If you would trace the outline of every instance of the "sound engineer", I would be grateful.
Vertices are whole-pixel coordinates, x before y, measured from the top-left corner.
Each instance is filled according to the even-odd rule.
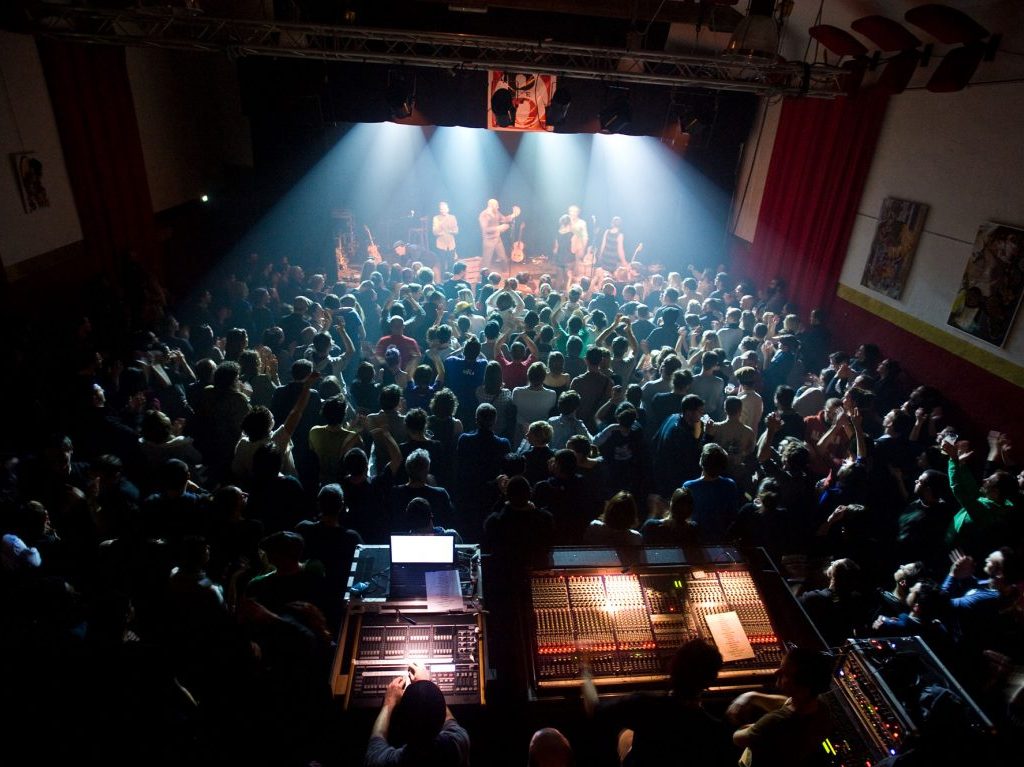
[[[617,732],[619,760],[624,767],[665,766],[667,754],[679,754],[677,762],[708,767],[735,767],[737,751],[729,744],[729,732],[726,725],[703,710],[701,697],[705,690],[716,681],[723,659],[717,648],[701,640],[691,640],[680,646],[672,660],[670,668],[671,691],[669,695],[636,694],[600,704],[589,666],[583,668],[583,699],[585,711],[594,718],[597,725],[596,732]]]
[[[367,749],[364,763],[365,767],[385,767],[428,764],[438,767],[469,767],[470,739],[466,730],[460,726],[447,706],[442,691],[432,682],[429,669],[414,662],[409,665],[407,677],[395,677],[386,690],[382,707],[374,723]],[[393,717],[399,730],[405,735],[405,744],[395,748],[387,741]]]
[[[819,696],[829,689],[834,661],[828,654],[797,647],[787,654],[776,674],[777,685],[783,695],[748,692],[737,697],[727,710],[727,715],[734,723],[742,725],[733,734],[733,742],[745,750],[739,762],[746,767],[800,767],[811,763],[832,726],[828,706]]]

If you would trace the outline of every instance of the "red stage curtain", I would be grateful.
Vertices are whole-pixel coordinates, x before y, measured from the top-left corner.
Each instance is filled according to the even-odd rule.
[[[141,263],[156,267],[157,238],[144,160],[123,47],[71,43],[41,39],[38,46],[59,131],[64,157],[80,220],[87,254],[96,268],[119,275],[129,253],[135,253]]]
[[[807,98],[788,98],[784,101],[750,256],[745,271],[761,286],[777,276],[787,280],[787,295],[804,314],[813,307],[827,308],[833,300],[857,210],[888,103],[888,95],[880,90],[866,90],[851,98],[842,97],[832,101]]]

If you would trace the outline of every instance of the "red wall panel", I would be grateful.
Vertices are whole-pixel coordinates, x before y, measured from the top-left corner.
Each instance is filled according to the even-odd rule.
[[[947,397],[950,421],[964,438],[970,439],[980,454],[987,450],[984,440],[989,430],[995,429],[1012,435],[1018,456],[1024,454],[1024,378],[1019,386],[895,324],[837,296],[830,311],[828,326],[833,336],[833,346],[853,351],[860,343],[871,342],[878,344],[884,356],[900,361],[908,389],[920,384],[933,385]]]

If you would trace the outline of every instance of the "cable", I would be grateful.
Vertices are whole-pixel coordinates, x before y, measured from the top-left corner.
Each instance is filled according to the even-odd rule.
[[[824,0],[820,0],[819,8],[815,18],[815,26],[820,25],[823,11]],[[806,62],[812,39],[809,35],[803,59]],[[815,60],[817,59],[818,51],[818,44],[815,40]]]
[[[648,22],[646,27],[641,34],[642,37],[645,38],[654,22],[657,18],[665,4],[666,0],[661,0],[661,2],[656,10]]]

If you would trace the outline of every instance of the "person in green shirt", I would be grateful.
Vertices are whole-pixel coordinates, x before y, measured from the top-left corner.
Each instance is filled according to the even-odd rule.
[[[954,497],[961,507],[955,514],[946,533],[946,544],[978,558],[999,545],[1002,530],[1009,524],[1011,515],[1015,512],[1013,500],[1016,492],[1016,484],[1012,475],[1004,471],[995,471],[983,480],[980,488],[966,464],[973,454],[969,442],[944,439],[940,446],[949,459],[948,468],[950,484]]]

